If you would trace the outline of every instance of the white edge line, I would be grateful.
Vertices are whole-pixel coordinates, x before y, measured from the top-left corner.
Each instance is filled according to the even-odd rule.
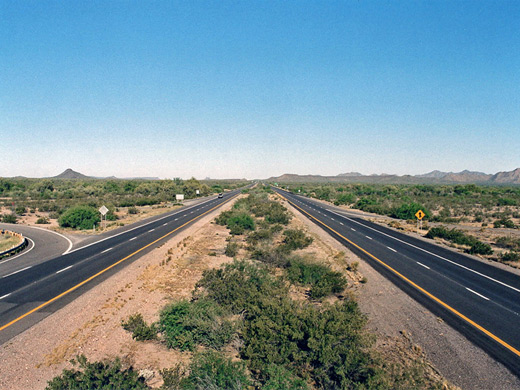
[[[67,254],[71,249],[73,245],[72,241],[67,237],[64,235],[53,230],[47,229],[41,227],[33,226],[26,226],[28,227],[44,231],[52,233],[57,235],[63,238],[68,241],[69,245],[69,246],[65,252],[61,255]]]
[[[431,268],[421,263],[416,261],[416,263],[423,267],[427,269],[429,269]]]
[[[209,202],[211,200],[207,200],[207,201],[196,204],[187,208],[182,208],[175,211],[169,214],[157,219],[138,226],[132,228],[116,234],[104,238],[73,250],[67,253],[71,253],[79,250],[96,244],[106,240],[110,239],[137,229],[170,217],[182,212]]]
[[[60,273],[69,269],[73,267],[73,265],[71,265],[69,266],[64,268],[56,272],[56,274]]]
[[[478,275],[488,279],[511,289],[520,293],[520,289],[518,289],[505,283],[486,275],[472,269],[463,265],[448,259],[424,249],[397,238],[354,220],[346,216],[339,214],[329,209],[327,210],[350,221],[372,230],[378,233],[393,239],[414,248],[422,251],[436,257],[448,262],[461,268],[465,269]]]
[[[1,297],[0,298],[1,301],[3,299],[6,298],[11,295],[11,293],[7,293],[9,294],[6,294]]]
[[[33,266],[29,266],[27,267],[26,267],[22,269],[15,271],[9,274],[2,277],[3,278],[5,278],[21,272],[31,268]]]
[[[490,299],[481,294],[480,294],[473,290],[469,288],[465,287],[466,289],[467,290],[480,297],[484,299],[489,301]]]
[[[34,241],[31,239],[27,237],[24,237],[32,243],[32,245],[30,249],[17,255],[16,256],[7,258],[6,260],[0,261],[0,264],[2,264],[13,260],[23,255],[25,255],[34,249],[35,245]]]

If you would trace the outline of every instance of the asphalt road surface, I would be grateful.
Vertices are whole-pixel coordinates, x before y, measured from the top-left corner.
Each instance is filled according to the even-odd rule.
[[[20,263],[18,267],[0,275],[0,344],[2,344],[68,303],[78,296],[113,274],[126,265],[159,246],[179,231],[239,195],[240,189],[224,194],[223,198],[213,197],[203,202],[182,208],[149,221],[126,227],[124,231],[108,236],[48,260],[30,265]]]
[[[273,189],[315,223],[367,261],[377,270],[416,300],[435,314],[442,318],[465,336],[511,370],[516,376],[520,376],[520,277],[515,274],[423,240],[411,237],[388,228],[370,222],[348,213],[298,195],[275,188]]]

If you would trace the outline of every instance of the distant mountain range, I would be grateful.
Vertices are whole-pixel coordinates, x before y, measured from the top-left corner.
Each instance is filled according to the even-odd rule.
[[[114,176],[106,177],[97,177],[87,176],[80,173],[69,168],[60,174],[50,178],[57,179],[98,179],[129,180],[135,179],[144,180],[159,180],[159,177],[147,177],[125,178],[118,178]]]
[[[457,173],[451,172],[443,172],[436,170],[425,174],[417,175],[401,175],[381,174],[363,175],[357,172],[343,173],[336,176],[306,175],[286,174],[276,177],[272,177],[266,180],[270,182],[291,183],[313,182],[317,183],[324,182],[366,183],[397,184],[483,184],[520,185],[520,167],[510,172],[499,172],[493,175],[484,173],[465,170]]]

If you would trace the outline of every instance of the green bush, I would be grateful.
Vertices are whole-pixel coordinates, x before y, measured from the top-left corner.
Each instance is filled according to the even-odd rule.
[[[240,246],[237,242],[233,241],[229,241],[225,249],[225,255],[229,257],[235,257],[238,253]]]
[[[295,257],[289,261],[287,272],[288,279],[293,283],[311,287],[309,295],[312,299],[319,299],[332,294],[336,294],[343,291],[347,284],[347,280],[341,273],[333,271],[328,266],[312,262],[301,258]]]
[[[99,212],[93,208],[88,206],[76,206],[65,211],[61,216],[58,221],[61,227],[69,227],[83,230],[88,229],[92,229],[94,225],[100,222]]]
[[[37,219],[35,223],[38,224],[48,224],[50,223],[48,218],[44,217],[41,217]]]
[[[292,251],[298,249],[302,249],[308,246],[313,242],[313,238],[307,236],[303,230],[299,229],[288,229],[283,232],[284,237],[281,245],[282,249],[288,251]]]
[[[464,234],[462,231],[455,229],[449,229],[442,227],[434,227],[429,230],[425,237],[434,239],[433,238],[437,237],[445,239],[460,245],[465,245],[470,247],[467,251],[468,253],[475,254],[489,255],[493,253],[493,251],[490,245],[480,241],[476,238],[472,236]]]
[[[403,203],[400,207],[396,208],[391,212],[390,216],[396,218],[404,220],[411,220],[416,219],[415,215],[419,210],[423,211],[425,215],[425,219],[430,219],[430,213],[424,206],[417,203]]]
[[[233,216],[228,219],[226,223],[228,228],[229,228],[232,235],[238,235],[242,234],[247,230],[255,230],[255,224],[254,219],[249,215],[244,213]]]
[[[18,219],[16,215],[14,214],[4,214],[2,217],[2,222],[5,223],[16,224]]]
[[[17,206],[15,210],[15,212],[16,214],[21,216],[26,214],[27,212],[27,210],[25,206]]]
[[[493,250],[489,244],[481,242],[482,241],[475,241],[468,250],[467,252],[471,254],[474,254],[489,255],[493,254]]]
[[[128,208],[128,214],[134,214],[134,215],[139,213],[139,210],[134,206],[132,206]]]
[[[500,256],[500,260],[503,262],[519,262],[520,260],[520,253],[519,253],[515,251],[511,251],[503,253]]]
[[[155,324],[149,325],[145,322],[141,314],[137,313],[138,314],[131,315],[126,321],[122,321],[122,327],[127,331],[132,332],[132,338],[139,341],[149,340],[153,340],[157,338],[157,328]]]
[[[182,389],[197,390],[216,390],[220,389],[233,390],[246,390],[251,386],[251,382],[247,374],[245,366],[243,362],[235,362],[228,358],[224,357],[217,353],[212,351],[206,351],[202,353],[196,354],[190,367],[190,374],[182,384]]]
[[[145,389],[150,389],[145,383],[144,378],[140,377],[136,371],[131,367],[123,369],[120,360],[90,363],[84,355],[82,355],[71,361],[75,365],[79,365],[79,370],[73,369],[69,370],[65,369],[60,376],[53,378],[47,385],[46,390],[72,390],[95,389],[111,390],[130,389],[134,390]]]
[[[273,294],[283,296],[287,295],[289,291],[287,286],[280,280],[272,276],[266,268],[245,260],[235,260],[231,263],[226,265],[222,268],[204,271],[203,276],[196,286],[199,290],[198,294],[201,294],[207,298],[214,301],[219,305],[235,314],[239,314],[246,310],[262,297],[273,295]]]
[[[187,350],[193,351],[197,345],[201,345],[215,349],[220,349],[231,340],[234,335],[234,325],[229,321],[222,319],[224,312],[216,303],[209,300],[202,299],[194,302],[182,301],[170,304],[160,314],[160,330],[162,331],[168,347],[178,349],[182,351]]]
[[[271,364],[267,368],[264,374],[266,378],[261,390],[308,390],[309,388],[308,384],[304,380],[300,378],[290,371],[283,366],[279,365]]]

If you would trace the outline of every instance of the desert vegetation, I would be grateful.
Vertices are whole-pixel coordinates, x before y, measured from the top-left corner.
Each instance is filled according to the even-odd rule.
[[[374,347],[375,338],[365,330],[366,318],[361,312],[353,296],[345,291],[349,284],[343,273],[332,269],[326,262],[300,251],[312,244],[313,239],[302,230],[289,225],[292,216],[268,191],[254,190],[246,197],[238,200],[230,211],[221,213],[215,222],[229,228],[230,235],[224,252],[234,260],[220,267],[205,271],[188,299],[173,301],[162,309],[157,323],[147,324],[138,312],[121,324],[137,340],[151,340],[190,355],[189,363],[177,363],[161,372],[164,382],[162,389],[374,389],[443,388],[443,384],[426,374],[422,362],[415,361],[409,366],[382,358]],[[107,376],[123,377],[140,389],[143,383],[131,367],[122,367],[118,361],[89,363],[80,357],[82,364],[78,370],[66,370],[49,383],[49,389],[61,389],[64,382],[71,388],[77,388],[71,380],[102,380]]]
[[[175,194],[184,194],[186,199],[218,193],[228,189],[234,189],[244,185],[245,181],[200,181],[193,178],[188,180],[177,179],[167,180],[149,180],[89,179],[50,179],[0,178],[0,205],[4,210],[1,217],[2,222],[11,223],[16,223],[20,216],[28,214],[37,216],[38,224],[45,224],[53,220],[59,221],[59,226],[76,229],[91,229],[99,220],[99,214],[95,217],[90,214],[104,204],[109,210],[107,217],[107,221],[114,221],[118,218],[116,212],[122,209],[126,210],[126,215],[139,214],[138,207],[149,206],[159,207],[167,203],[176,203]]]

